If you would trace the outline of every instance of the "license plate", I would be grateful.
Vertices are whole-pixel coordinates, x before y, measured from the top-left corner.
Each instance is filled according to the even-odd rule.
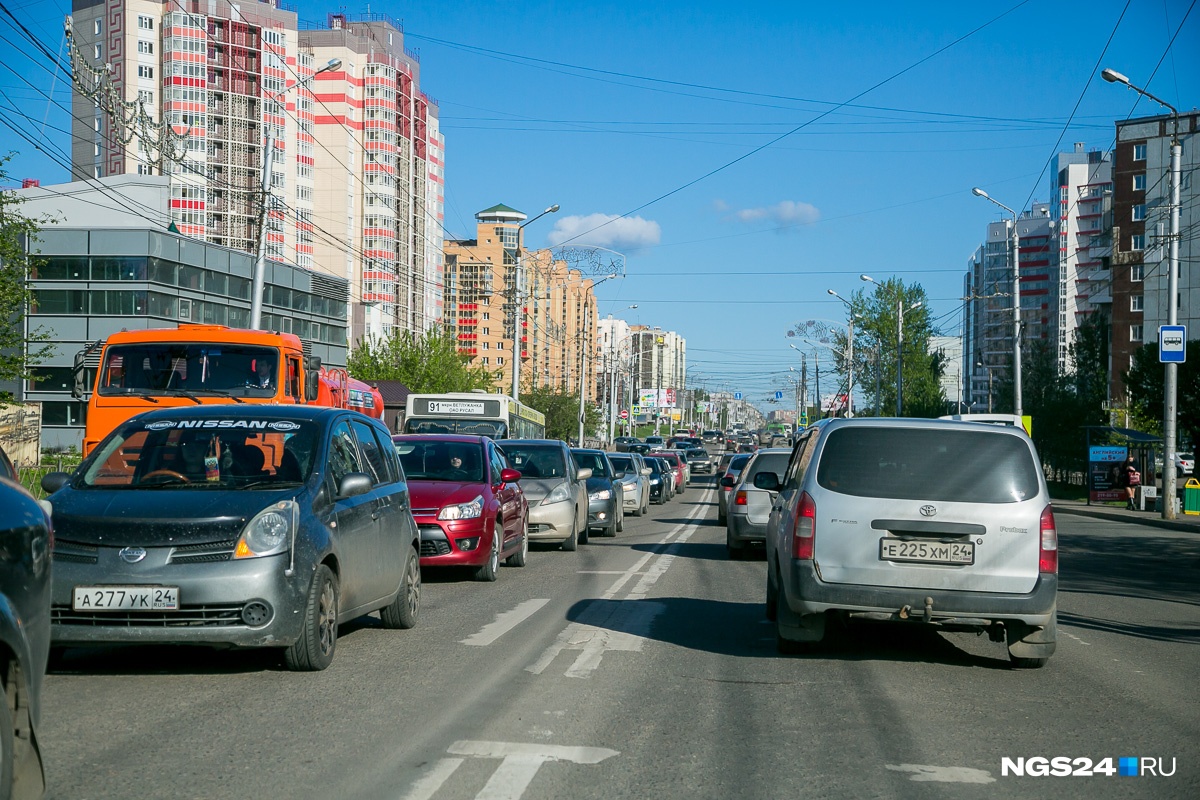
[[[150,611],[179,610],[179,587],[159,586],[75,586],[73,597],[73,610],[80,611]]]
[[[974,543],[950,543],[919,541],[906,541],[893,538],[880,539],[880,560],[945,564],[964,564],[969,565],[974,563]]]

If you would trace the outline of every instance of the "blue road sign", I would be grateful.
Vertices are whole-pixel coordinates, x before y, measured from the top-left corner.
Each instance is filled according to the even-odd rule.
[[[783,393],[784,392],[776,390],[774,396],[776,400],[781,400],[783,397]]]
[[[734,399],[739,401],[742,400],[742,393],[740,392],[735,392],[734,395]]]
[[[1186,363],[1186,326],[1180,325],[1164,325],[1159,327],[1159,359],[1161,363]]]

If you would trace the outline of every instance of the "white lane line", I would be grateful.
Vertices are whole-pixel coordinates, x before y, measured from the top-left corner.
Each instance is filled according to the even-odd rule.
[[[625,571],[617,570],[577,570],[577,574],[611,575],[621,575],[625,574]]]
[[[651,551],[641,558],[629,569],[622,573],[620,578],[602,595],[601,599],[608,600],[613,598],[635,574],[639,573],[645,564],[656,555],[660,556],[661,552]],[[665,535],[658,545],[667,545],[674,536],[695,525],[695,519],[707,510],[704,502],[709,496],[712,490],[708,489],[703,498],[690,513],[684,522],[678,524]]]
[[[1087,642],[1065,630],[1062,630],[1062,634],[1086,646],[1090,646],[1090,643]]]
[[[886,768],[894,771],[911,773],[910,780],[918,782],[947,782],[981,784],[992,783],[996,780],[988,771],[964,767],[948,767],[928,765],[904,764],[897,765],[887,764]]]
[[[402,796],[401,800],[429,800],[463,762],[463,758],[442,758],[433,764],[413,785],[406,794]]]
[[[476,800],[519,800],[532,781],[541,765],[548,762],[563,761],[578,764],[597,764],[619,753],[605,748],[559,746],[555,745],[480,741],[458,741],[451,745],[448,752],[458,755],[503,759],[483,788],[476,795]]]
[[[486,625],[478,632],[460,641],[461,644],[476,646],[488,646],[534,614],[548,603],[550,599],[531,599],[523,602],[510,611],[497,614],[494,621]]]

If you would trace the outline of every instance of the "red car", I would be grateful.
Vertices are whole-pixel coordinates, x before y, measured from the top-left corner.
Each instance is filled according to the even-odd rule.
[[[687,482],[686,461],[683,456],[684,451],[676,450],[663,450],[659,451],[653,451],[651,455],[662,457],[666,459],[672,466],[675,472],[676,480],[677,493],[681,494],[685,492]]]
[[[476,580],[496,581],[500,560],[504,559],[509,566],[524,567],[528,551],[528,503],[518,483],[522,473],[509,467],[506,458],[490,438],[481,436],[426,434],[394,435],[393,440],[408,481],[412,512],[420,533],[420,567],[472,566]]]

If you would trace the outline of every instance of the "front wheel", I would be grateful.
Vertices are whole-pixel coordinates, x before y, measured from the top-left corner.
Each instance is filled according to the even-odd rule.
[[[483,582],[493,582],[497,579],[500,557],[501,543],[504,533],[502,522],[497,518],[487,561],[475,569],[474,576],[475,580]]]
[[[517,552],[507,557],[505,562],[507,566],[520,568],[526,566],[529,549],[528,522],[523,523],[521,548]]]
[[[562,551],[576,551],[579,539],[577,532],[577,520],[576,516],[573,516],[571,526],[571,532],[567,539],[562,542],[561,547]]]
[[[321,671],[332,663],[336,648],[338,621],[339,588],[337,578],[326,565],[320,564],[315,571],[307,600],[301,636],[295,644],[285,650],[285,663],[288,669],[295,671]]]
[[[411,629],[416,625],[419,614],[421,586],[421,578],[418,551],[414,548],[409,548],[408,554],[398,595],[391,604],[381,609],[380,615],[385,627],[391,629]]]

